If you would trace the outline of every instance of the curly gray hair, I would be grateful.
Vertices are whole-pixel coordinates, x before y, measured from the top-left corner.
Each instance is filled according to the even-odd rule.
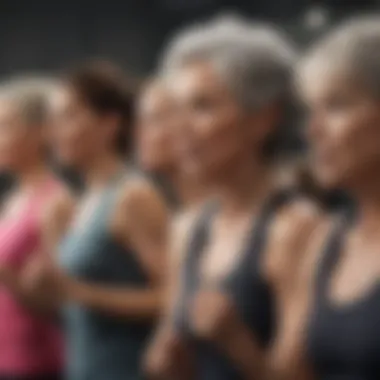
[[[195,25],[182,31],[170,42],[161,62],[161,68],[164,74],[172,71],[188,63],[196,61],[209,61],[214,64],[216,68],[238,101],[245,107],[251,109],[286,96],[291,81],[293,65],[295,61],[296,53],[293,47],[282,33],[274,28],[265,24],[253,23],[236,16],[226,16]]]

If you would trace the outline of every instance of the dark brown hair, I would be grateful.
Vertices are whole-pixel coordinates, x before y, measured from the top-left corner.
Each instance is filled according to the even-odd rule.
[[[115,114],[120,116],[120,122],[119,131],[115,143],[115,147],[118,153],[123,154],[129,153],[131,147],[133,135],[134,86],[128,82],[122,70],[108,62],[97,61],[86,64],[79,67],[67,74],[64,78],[64,83],[71,87],[86,104],[97,113],[102,115],[111,114]]]

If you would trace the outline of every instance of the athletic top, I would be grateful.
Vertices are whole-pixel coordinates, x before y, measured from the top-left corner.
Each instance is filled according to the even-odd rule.
[[[240,316],[252,332],[260,345],[264,348],[268,345],[274,331],[274,303],[269,285],[260,271],[263,251],[266,243],[268,231],[276,210],[284,204],[289,197],[289,194],[281,194],[274,197],[264,206],[260,216],[254,224],[240,261],[236,268],[219,286],[222,291],[230,294]],[[178,308],[176,319],[177,327],[189,343],[189,347],[193,349],[196,363],[197,379],[202,380],[243,380],[242,376],[229,360],[223,355],[210,343],[198,340],[193,335],[190,329],[187,310],[191,299],[200,287],[200,280],[197,267],[207,241],[209,229],[216,210],[214,205],[207,205],[199,222],[189,246],[187,260],[184,271],[183,293]]]
[[[61,338],[54,324],[44,317],[33,314],[20,304],[10,291],[4,286],[0,284],[0,376],[30,376],[46,374],[59,373],[61,369]],[[32,194],[17,217],[11,219],[5,218],[0,221],[0,264],[10,268],[16,272],[22,270],[24,266],[40,249],[41,240],[40,219],[43,206],[61,189],[61,184],[51,178]]]
[[[316,278],[316,296],[312,314],[308,328],[307,352],[317,379],[324,380],[371,380],[380,379],[380,364],[379,360],[380,344],[380,331],[379,327],[380,315],[380,282],[378,281],[369,292],[364,295],[358,300],[345,305],[334,305],[328,298],[328,288],[333,270],[340,258],[342,246],[350,218],[345,218],[334,231],[327,244]]]
[[[129,320],[125,318],[112,316],[76,303],[68,303],[64,309],[64,320],[66,332],[67,360],[67,380],[74,380],[134,380],[141,379],[140,370],[140,359],[153,326],[149,323]],[[143,288],[148,286],[148,279],[134,252],[118,243],[112,236],[108,225],[121,185],[125,183],[125,175],[119,175],[108,184],[99,199],[91,219],[87,221],[86,225],[76,229],[72,228],[62,242],[60,249],[60,262],[65,271],[73,277],[100,285],[119,287]]]

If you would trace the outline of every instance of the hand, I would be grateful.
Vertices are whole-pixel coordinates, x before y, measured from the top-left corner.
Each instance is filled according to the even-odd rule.
[[[149,379],[185,379],[184,374],[189,375],[192,371],[192,367],[190,364],[190,360],[189,353],[181,340],[172,328],[161,327],[158,331],[151,343],[144,360],[144,371]]]
[[[26,267],[24,269],[22,275],[22,284],[25,289],[28,289],[38,295],[42,298],[48,300],[55,300],[58,298],[62,298],[62,294],[61,273],[48,261],[39,259],[32,262]]]
[[[217,291],[201,290],[200,293],[195,296],[191,305],[190,314],[190,324],[193,331],[200,338],[213,341],[220,341],[224,339],[239,321],[235,308],[228,296]]]

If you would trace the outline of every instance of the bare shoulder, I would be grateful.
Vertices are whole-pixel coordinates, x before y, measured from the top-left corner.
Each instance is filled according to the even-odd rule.
[[[168,210],[164,199],[151,181],[143,177],[130,178],[125,180],[121,187],[117,197],[115,211],[117,212],[121,211],[123,212],[128,211],[128,213],[139,213],[145,210],[154,213],[161,213],[162,215],[167,214]]]
[[[306,248],[315,234],[326,222],[327,215],[314,203],[307,199],[300,198],[286,205],[279,210],[270,228],[265,264],[265,270],[267,274],[272,281],[277,281],[283,279],[290,274],[294,275],[294,269],[298,267],[304,259]]]
[[[42,210],[40,218],[40,226],[42,235],[45,241],[54,245],[62,236],[68,228],[74,213],[76,202],[76,198],[72,192],[63,186],[46,202],[45,206]]]
[[[68,188],[61,186],[57,192],[49,199],[48,199],[42,213],[41,219],[43,224],[54,224],[54,225],[58,224],[66,223],[72,216],[76,203],[76,198],[72,192]]]
[[[129,242],[130,238],[134,236],[136,237],[141,235],[143,240],[147,236],[152,237],[156,236],[167,237],[169,223],[170,213],[169,209],[161,194],[155,187],[153,183],[147,179],[143,177],[136,176],[136,177],[126,179],[119,189],[111,216],[111,228],[116,236],[124,241]]]

